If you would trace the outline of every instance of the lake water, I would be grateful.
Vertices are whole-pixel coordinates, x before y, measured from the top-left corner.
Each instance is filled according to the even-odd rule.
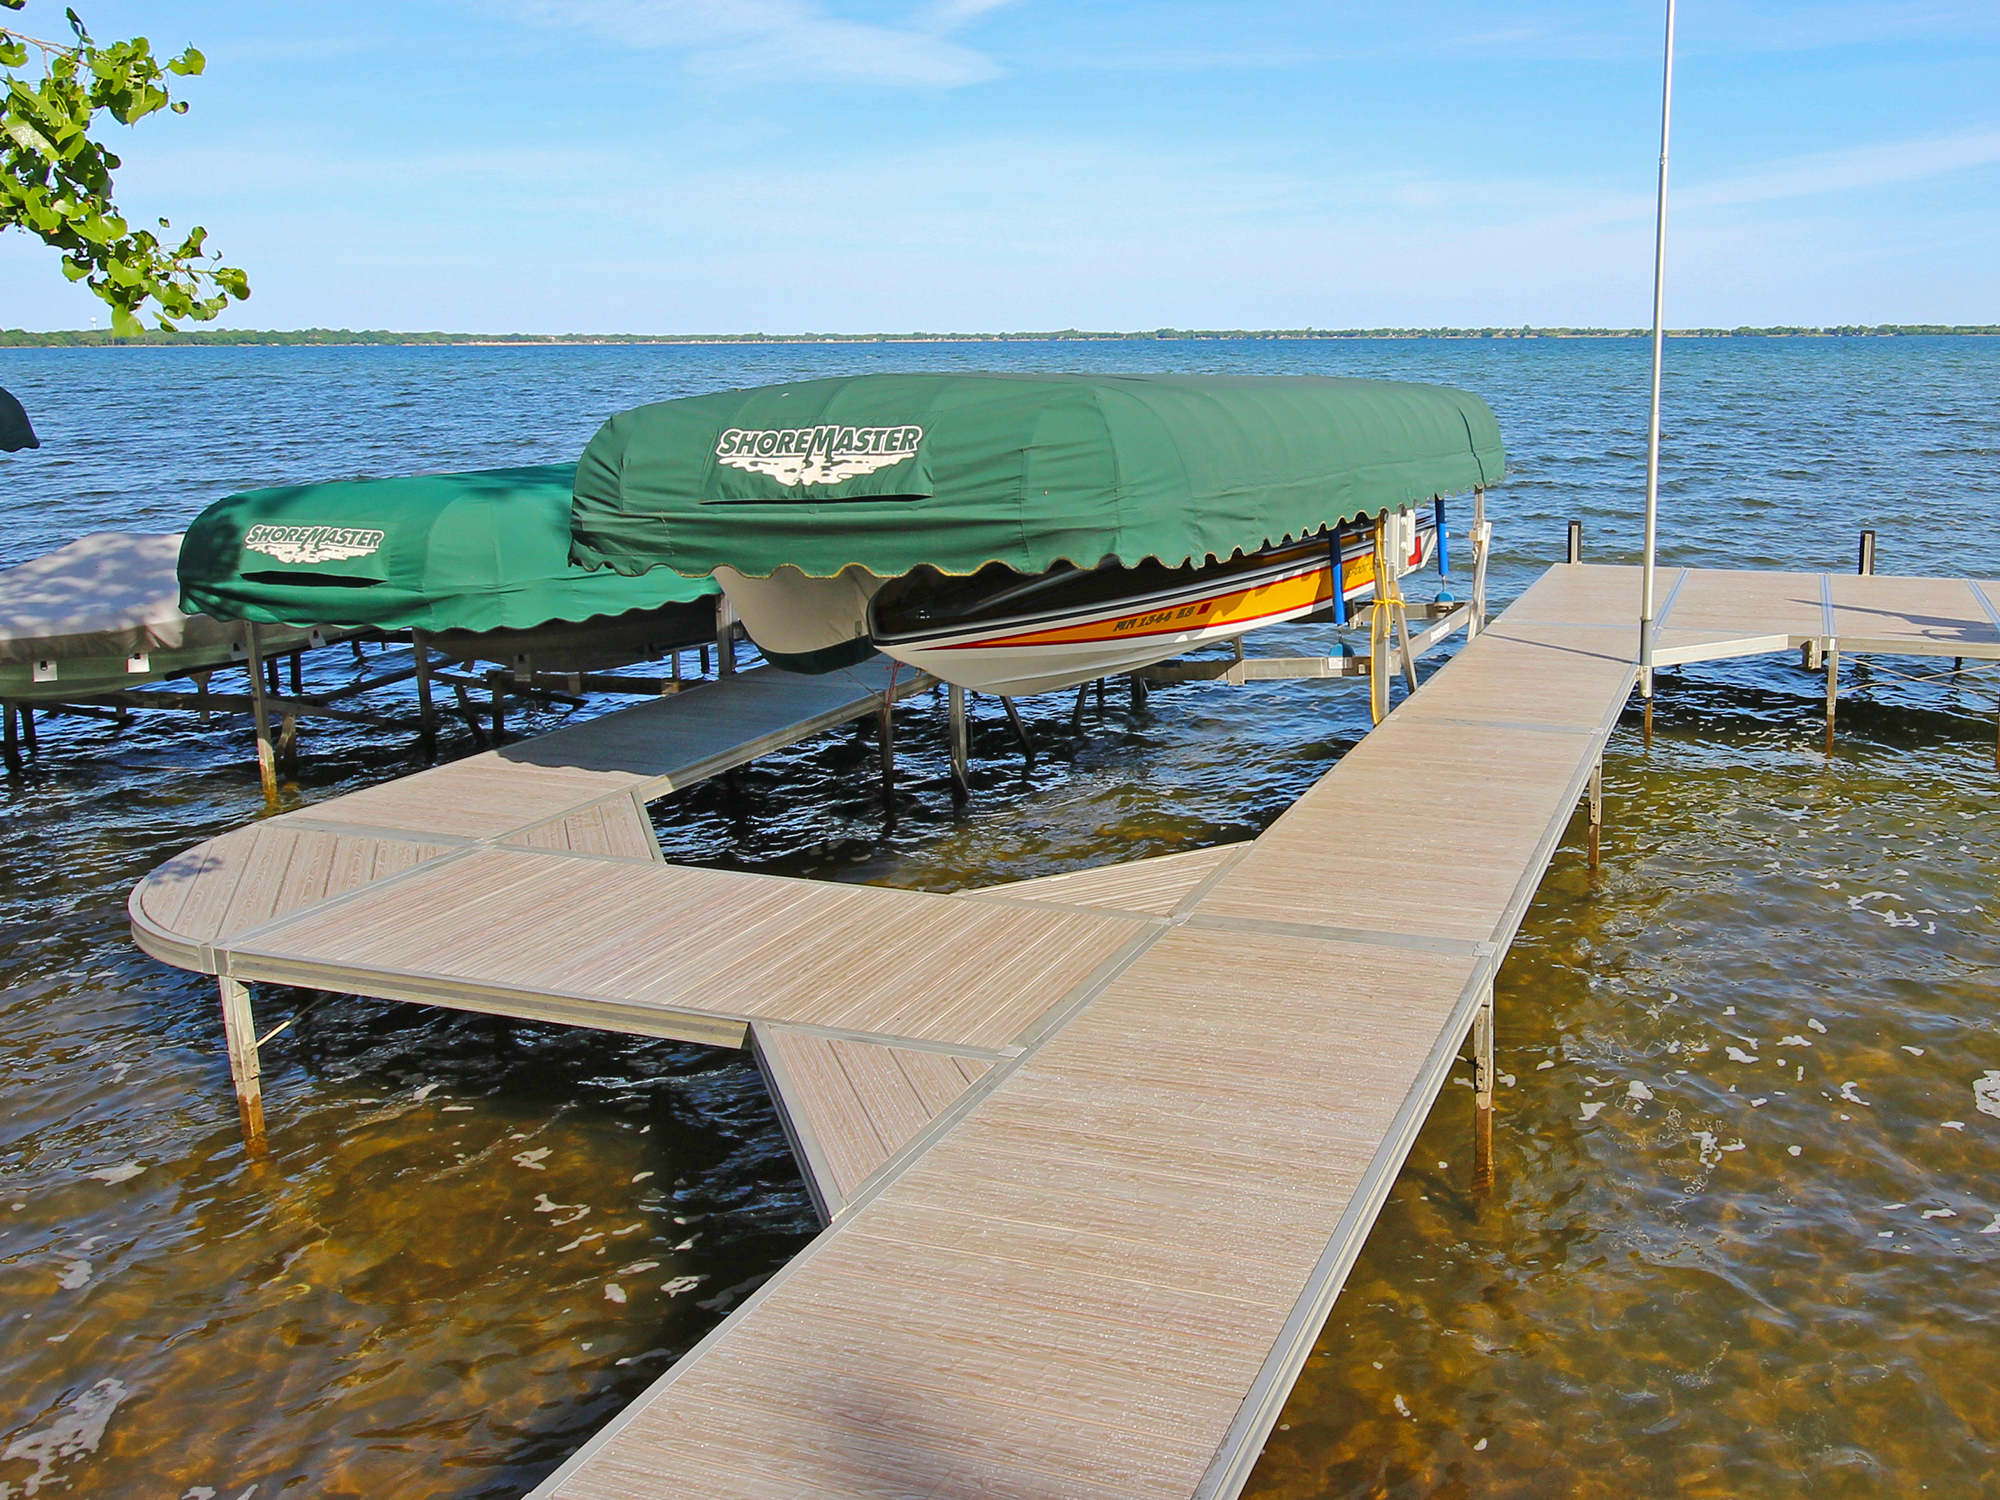
[[[1778,657],[1669,675],[1650,748],[1627,726],[1607,752],[1605,867],[1593,878],[1575,836],[1559,853],[1499,981],[1499,1189],[1469,1194],[1470,1087],[1445,1089],[1248,1490],[1276,1497],[1872,1497],[1990,1493],[2000,1436],[2000,1116],[2000,892],[1992,681],[1908,683],[1895,662],[1849,681],[1834,755],[1822,754],[1817,681]],[[529,1487],[811,1236],[812,1213],[754,1067],[737,1054],[271,988],[262,1012],[305,1017],[265,1050],[271,1163],[244,1155],[210,982],[148,961],[125,938],[123,895],[155,863],[260,811],[246,733],[163,718],[126,727],[50,720],[31,769],[5,778],[0,927],[0,1497],[514,1496]],[[1591,559],[1629,559],[1641,486],[1646,345],[1631,341],[0,351],[0,383],[24,399],[47,446],[0,461],[0,564],[31,558],[91,529],[174,530],[214,497],[256,484],[566,459],[611,411],[669,395],[837,372],[914,368],[1314,372],[1447,381],[1486,395],[1507,432],[1513,475],[1492,495],[1499,605],[1560,556],[1565,522],[1582,519]],[[977,722],[976,798],[957,815],[945,790],[942,727],[927,701],[902,710],[906,816],[885,835],[868,746],[838,732],[656,806],[670,859],[947,890],[1246,837],[1261,829],[1366,731],[1366,702],[1343,683],[1157,689],[1141,713],[1114,702],[1071,735],[1065,699],[1025,704],[1046,753],[1026,775],[1000,721]],[[1849,569],[1859,527],[1879,530],[1881,571],[2000,576],[2000,341],[1918,339],[1678,341],[1670,345],[1662,555],[1669,563]],[[412,747],[361,730],[309,728],[294,805],[414,770]],[[1314,628],[1290,628],[1259,649],[1325,649]]]

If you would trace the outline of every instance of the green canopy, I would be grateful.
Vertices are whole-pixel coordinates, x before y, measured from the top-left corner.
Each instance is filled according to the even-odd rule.
[[[967,575],[994,561],[1033,575],[1061,561],[1090,567],[1111,556],[1128,565],[1153,557],[1170,566],[1256,550],[1342,521],[1493,483],[1504,475],[1504,448],[1494,415],[1479,397],[1452,388],[1397,382],[1298,376],[906,374],[825,379],[660,402],[613,417],[590,442],[578,466],[573,526],[577,562],[636,575],[663,564],[692,577],[724,564],[757,578],[787,564],[824,578],[851,564],[888,577],[925,565]]]
[[[188,527],[178,564],[183,610],[227,619],[445,631],[527,630],[554,621],[576,622],[702,598],[716,591],[713,583],[665,573],[630,579],[571,565],[569,522],[574,466],[565,464],[403,478],[335,482],[262,489],[233,495],[210,506]]]

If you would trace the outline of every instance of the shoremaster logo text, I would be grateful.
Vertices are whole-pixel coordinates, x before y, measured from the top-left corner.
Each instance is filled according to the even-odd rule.
[[[246,550],[260,552],[286,563],[309,564],[367,556],[379,550],[385,536],[384,531],[317,525],[280,525],[258,524],[244,534],[243,546]]]
[[[779,430],[729,429],[721,434],[715,452],[719,462],[744,470],[766,474],[786,484],[829,485],[901,463],[913,457],[923,436],[923,428],[914,425],[871,427],[842,426],[838,424]]]

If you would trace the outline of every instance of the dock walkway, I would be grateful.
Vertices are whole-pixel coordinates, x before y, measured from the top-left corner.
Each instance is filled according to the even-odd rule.
[[[134,929],[149,952],[237,984],[259,978],[755,1047],[829,1227],[535,1492],[546,1500],[977,1496],[984,1500],[1224,1499],[1238,1492],[1468,1031],[1490,1027],[1491,982],[1634,686],[1637,570],[1568,564],[1551,570],[1253,842],[947,897],[672,868],[614,830],[645,789],[634,773],[537,740],[536,765],[589,801],[557,807],[557,789],[504,830],[495,798],[431,799],[413,778],[215,840],[157,872],[133,894]],[[2000,583],[1670,571],[1663,579],[1662,660],[1692,661],[1797,648],[2000,659]],[[334,831],[349,841],[324,878],[289,879],[304,841]]]

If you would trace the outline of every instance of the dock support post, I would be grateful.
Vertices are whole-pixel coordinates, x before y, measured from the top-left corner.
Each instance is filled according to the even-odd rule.
[[[275,757],[279,766],[289,775],[296,775],[298,760],[298,720],[295,714],[288,712],[281,714],[279,730],[275,742]]]
[[[1131,708],[1136,711],[1146,709],[1148,694],[1146,682],[1142,674],[1135,672],[1129,677]]]
[[[1872,529],[1865,529],[1860,532],[1857,563],[1857,574],[1864,576],[1874,575],[1875,571],[1877,533]]]
[[[1473,555],[1473,571],[1471,597],[1472,608],[1467,627],[1468,643],[1484,630],[1486,617],[1486,584],[1490,531],[1485,519],[1485,494],[1483,486],[1474,489],[1474,515],[1472,531]]]
[[[24,702],[17,706],[22,735],[26,751],[30,758],[38,757],[39,750],[35,711],[31,703]]]
[[[952,682],[947,691],[950,765],[954,801],[963,801],[969,794],[969,736],[966,712],[966,692],[961,685]]]
[[[1086,681],[1079,684],[1071,717],[1072,729],[1078,732],[1082,731],[1083,715],[1090,684]]]
[[[253,622],[246,625],[246,669],[252,701],[253,722],[261,786],[267,805],[275,807],[279,801],[275,756],[264,679],[264,662],[261,651],[260,626]]]
[[[1023,750],[1024,759],[1028,766],[1032,766],[1034,758],[1034,746],[1012,697],[1002,695],[1001,700],[1010,724]]]
[[[18,713],[16,706],[10,701],[4,704],[4,762],[9,770],[18,771],[22,769],[17,735]]]
[[[1828,638],[1825,649],[1825,709],[1827,750],[1830,755],[1835,732],[1840,654],[1836,639]]]
[[[261,1154],[264,1148],[264,1125],[261,1098],[261,1074],[256,1033],[248,986],[223,974],[218,979],[230,1070],[246,1140],[253,1153]]]
[[[1601,839],[1603,816],[1602,783],[1602,760],[1601,755],[1591,771],[1589,783],[1590,830],[1589,853],[1589,866],[1593,871],[1601,867]]]
[[[1490,1190],[1494,1184],[1493,1127],[1495,1077],[1494,1052],[1494,996],[1490,980],[1473,1021],[1474,1081],[1475,1097],[1473,1189],[1483,1192]]]
[[[422,630],[413,630],[411,635],[415,670],[415,681],[419,710],[420,731],[427,748],[435,741],[437,722],[433,698],[429,650]]]
[[[1573,565],[1581,564],[1582,536],[1582,522],[1573,518],[1568,524],[1566,563]]]
[[[504,720],[507,672],[498,668],[487,671],[487,677],[491,694],[491,738],[494,746],[502,745],[504,738]]]
[[[303,650],[294,650],[290,656],[289,672],[290,692],[295,698],[303,695],[302,656]]]

